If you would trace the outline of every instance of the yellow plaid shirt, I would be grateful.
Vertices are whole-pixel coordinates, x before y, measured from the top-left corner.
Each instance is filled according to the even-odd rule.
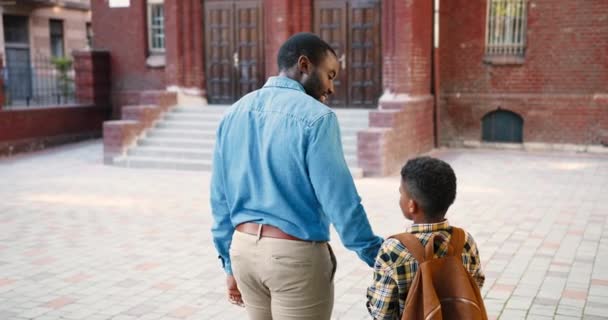
[[[370,314],[374,319],[400,319],[403,311],[407,294],[418,268],[418,263],[405,247],[398,240],[390,238],[384,242],[375,260],[373,283],[367,290],[367,307]],[[452,228],[446,219],[442,222],[431,224],[417,224],[406,230],[419,238],[423,246],[427,243],[431,235],[435,233],[442,235],[446,240],[439,245],[436,241],[436,257],[443,257],[447,252],[447,246],[451,237]],[[481,289],[483,285],[485,277],[482,271],[477,246],[471,235],[465,232],[465,244],[462,256],[463,264]]]

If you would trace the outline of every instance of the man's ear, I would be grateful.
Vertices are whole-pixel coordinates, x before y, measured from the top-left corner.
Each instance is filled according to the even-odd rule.
[[[298,65],[298,70],[300,73],[300,74],[304,73],[309,75],[312,69],[312,64],[308,57],[304,55],[302,55],[298,58],[297,67]]]

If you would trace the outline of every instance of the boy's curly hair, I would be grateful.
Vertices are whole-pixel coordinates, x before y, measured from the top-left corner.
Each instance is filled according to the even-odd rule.
[[[404,165],[401,171],[402,182],[411,198],[417,202],[424,212],[427,218],[436,219],[440,219],[444,217],[448,209],[454,201],[456,196],[456,177],[454,172],[449,164],[439,159],[424,156],[411,159]]]

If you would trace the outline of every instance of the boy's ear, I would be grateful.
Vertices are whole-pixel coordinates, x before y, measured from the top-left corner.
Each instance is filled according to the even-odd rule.
[[[407,207],[408,212],[411,214],[413,214],[417,212],[418,210],[418,205],[415,200],[409,199]]]

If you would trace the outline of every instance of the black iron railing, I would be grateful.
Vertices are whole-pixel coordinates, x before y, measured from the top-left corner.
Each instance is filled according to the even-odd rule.
[[[46,106],[71,104],[75,103],[74,84],[74,72],[72,66],[72,60],[69,58],[53,58],[38,56],[32,58],[27,55],[16,55],[8,57],[3,70],[4,82],[5,104],[7,107],[32,106]]]

